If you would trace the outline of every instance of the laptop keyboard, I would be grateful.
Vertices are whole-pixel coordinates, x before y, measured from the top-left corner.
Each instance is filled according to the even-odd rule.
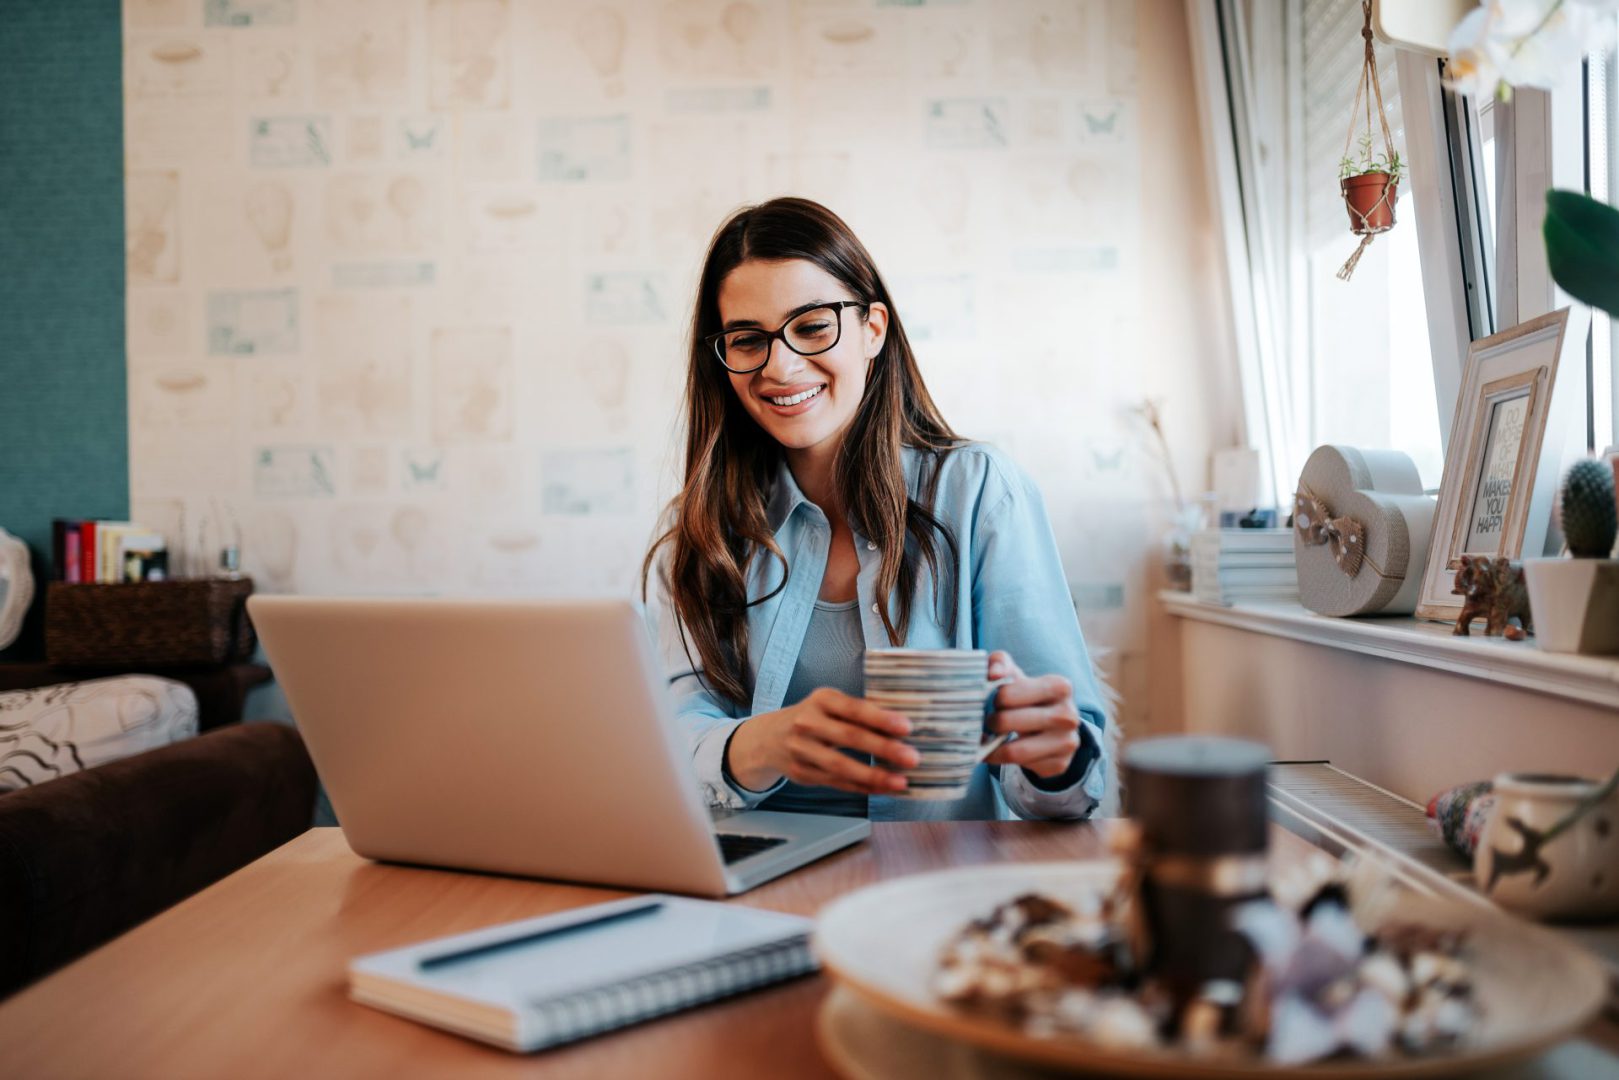
[[[785,838],[740,834],[716,833],[723,860],[726,864],[732,864],[742,859],[783,844],[787,842]]]

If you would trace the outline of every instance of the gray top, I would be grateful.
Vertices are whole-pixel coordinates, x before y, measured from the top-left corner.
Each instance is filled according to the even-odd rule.
[[[816,601],[784,699],[784,706],[798,703],[819,687],[830,687],[858,697],[863,695],[863,668],[864,640],[857,598],[844,602]],[[844,815],[865,818],[868,813],[868,799],[863,795],[829,788],[799,785],[790,781],[761,804],[758,809]],[[870,762],[870,755],[844,751],[862,762]]]

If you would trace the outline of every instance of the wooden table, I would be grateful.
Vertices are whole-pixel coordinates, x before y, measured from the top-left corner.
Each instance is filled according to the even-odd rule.
[[[345,998],[344,966],[354,956],[427,938],[627,895],[616,890],[369,863],[351,853],[337,829],[315,829],[0,1005],[0,1072],[14,1077],[374,1077],[406,1075],[489,1076],[827,1077],[833,1075],[814,1043],[814,1016],[829,984],[823,977],[808,978],[538,1055],[519,1057],[352,1003]],[[1109,824],[963,822],[875,824],[871,840],[737,898],[734,903],[809,915],[850,889],[898,875],[958,865],[1102,856]],[[1276,829],[1272,855],[1287,860],[1315,850],[1297,836]]]

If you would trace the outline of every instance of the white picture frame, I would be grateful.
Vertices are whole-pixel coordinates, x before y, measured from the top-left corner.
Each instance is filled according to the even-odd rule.
[[[1560,430],[1568,394],[1557,394],[1557,375],[1568,339],[1569,309],[1564,308],[1471,343],[1465,365],[1440,486],[1434,527],[1416,610],[1417,618],[1454,622],[1464,601],[1452,592],[1458,557],[1463,553],[1508,557],[1538,556],[1555,541],[1551,513],[1566,439]]]

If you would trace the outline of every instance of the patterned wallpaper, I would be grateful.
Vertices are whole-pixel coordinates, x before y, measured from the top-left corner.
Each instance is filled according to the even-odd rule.
[[[134,515],[183,539],[197,567],[238,536],[245,566],[266,589],[310,592],[555,593],[631,589],[657,508],[672,493],[684,330],[706,239],[735,205],[786,192],[818,198],[846,217],[877,258],[945,413],[957,430],[1002,444],[1037,477],[1051,506],[1079,605],[1093,638],[1134,647],[1165,484],[1131,407],[1149,392],[1183,392],[1194,358],[1154,356],[1145,339],[1144,206],[1139,27],[1184,16],[1175,2],[1144,12],[1128,1],[618,0],[124,0],[131,473]],[[1198,419],[1184,451],[1199,470],[1209,447]]]

